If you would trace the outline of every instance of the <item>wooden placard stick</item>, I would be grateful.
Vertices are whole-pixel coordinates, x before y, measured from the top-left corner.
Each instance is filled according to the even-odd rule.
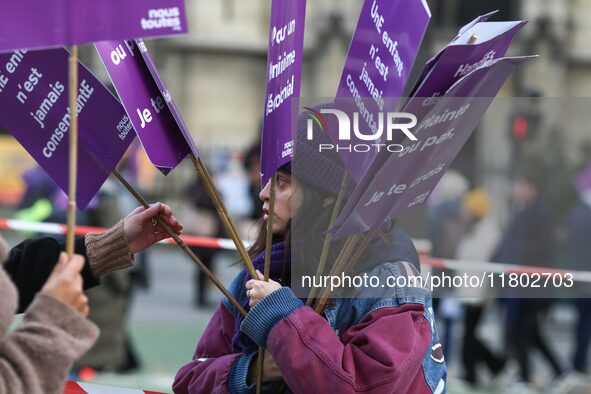
[[[230,217],[209,173],[202,160],[198,158],[192,153],[190,153],[191,161],[198,172],[207,192],[215,206],[219,216],[223,223],[226,230],[234,242],[238,252],[252,278],[257,278],[253,264],[247,251],[232,222]]]
[[[340,212],[343,204],[344,198],[349,182],[349,176],[346,171],[340,187],[339,193],[335,202],[329,226],[329,229],[333,227]],[[330,243],[333,237],[331,233],[327,232],[323,245],[316,275],[319,277],[325,274],[324,273],[330,247]],[[311,306],[315,297],[318,288],[312,287],[309,294],[306,305]]]
[[[77,107],[78,77],[78,50],[77,45],[73,45],[70,52],[68,64],[68,95],[71,120],[69,134],[69,173],[67,219],[66,250],[69,259],[71,259],[74,253],[74,235],[76,220],[76,200],[77,178],[78,138],[78,116]]]
[[[267,228],[265,248],[264,275],[264,280],[268,282],[270,274],[273,230],[273,222],[275,206],[277,173],[275,173],[271,179],[270,199],[267,223]],[[259,346],[259,352],[257,360],[257,370],[256,389],[256,393],[260,394],[262,390],[263,378],[264,356],[264,348]]]
[[[354,249],[357,245],[361,236],[355,235],[349,238],[348,238],[340,252],[338,257],[329,273],[329,276],[343,269],[350,257],[352,256]],[[324,309],[329,300],[329,295],[330,291],[328,289],[324,289],[320,294],[318,299],[312,304],[316,312],[321,313]]]

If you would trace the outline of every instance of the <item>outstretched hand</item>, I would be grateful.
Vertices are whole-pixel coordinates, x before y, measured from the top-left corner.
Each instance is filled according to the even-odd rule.
[[[151,246],[159,241],[170,237],[161,224],[155,221],[156,217],[160,216],[175,234],[180,235],[182,232],[183,226],[173,215],[170,207],[162,203],[157,203],[152,205],[147,209],[139,207],[130,213],[124,220],[123,226],[125,235],[128,242],[131,253],[137,253]]]

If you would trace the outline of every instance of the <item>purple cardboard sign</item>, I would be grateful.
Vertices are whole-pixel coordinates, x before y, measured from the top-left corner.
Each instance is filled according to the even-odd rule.
[[[451,40],[450,44],[452,44],[462,36],[467,30],[471,28],[478,23],[488,21],[490,18],[498,13],[498,10],[496,10],[480,16],[476,18],[461,28],[455,38]],[[426,74],[430,70],[432,66],[438,59],[440,55],[444,52],[447,47],[446,46],[432,58],[427,62],[423,72],[421,76],[418,80],[422,80]]]
[[[491,61],[461,79],[446,93],[413,130],[419,141],[405,141],[406,148],[401,153],[390,156],[367,185],[359,185],[355,198],[351,198],[337,222],[335,233],[336,238],[344,237],[377,228],[408,210],[420,206],[425,203],[430,194],[481,120],[492,101],[506,80],[518,65],[529,58],[503,58]]]
[[[3,2],[0,11],[3,19],[0,25],[0,53],[23,48],[43,48],[108,40],[114,40],[182,34],[187,32],[186,12],[183,0],[102,0],[98,1],[90,0],[21,0]]]
[[[460,29],[459,34],[443,49],[427,63],[420,78],[411,91],[411,97],[404,106],[404,111],[409,112],[420,118],[426,114],[437,101],[437,97],[444,93],[456,82],[462,77],[487,61],[504,56],[513,39],[525,23],[521,21],[513,22],[499,22],[485,23],[489,18],[497,12],[495,11],[479,17]],[[371,163],[370,168],[373,174],[382,166],[388,155],[378,154]],[[476,42],[469,45],[467,44],[473,35],[477,36]]]
[[[173,102],[157,72],[142,40],[132,40],[128,41],[108,41],[96,43],[95,46],[107,70],[125,109],[150,160],[162,173],[166,174],[176,167],[187,155],[191,150],[185,138],[188,133],[183,122],[179,123],[171,110],[171,105],[176,109]],[[158,78],[160,85],[156,81],[154,74]],[[177,110],[176,114],[180,120]]]
[[[456,37],[452,42],[461,37],[467,30],[471,28],[478,23],[482,22],[486,22],[492,17],[496,15],[499,11],[500,10],[496,10],[480,16],[479,16],[467,24],[460,28]]]
[[[193,140],[192,136],[188,130],[172,97],[168,91],[154,64],[142,39],[135,39],[136,43],[140,49],[143,58],[159,90],[174,118],[191,152],[197,157],[199,157],[199,152]]]
[[[522,20],[512,22],[479,22],[463,29],[461,34],[443,49],[432,61],[428,62],[422,75],[413,89],[410,96],[420,98],[422,107],[428,107],[434,104],[437,98],[447,91],[453,84],[466,75],[488,61],[505,56],[514,38],[527,22]],[[473,36],[476,41],[471,41]]]
[[[359,129],[363,129],[363,134],[368,136],[379,134],[378,114],[395,110],[404,89],[431,17],[430,9],[424,0],[366,0],[362,9],[354,36],[351,42],[337,93],[337,99],[353,99],[356,104],[354,111],[359,113]],[[340,150],[341,157],[352,178],[358,182],[376,156],[371,153]],[[351,143],[362,142],[359,137],[353,137]],[[331,132],[333,140],[338,141],[338,136]],[[377,138],[376,143],[384,142],[383,138]],[[352,113],[350,108],[344,112]]]
[[[278,168],[292,160],[294,143],[292,128],[296,123],[297,111],[300,93],[306,2],[305,0],[272,0],[271,10],[267,63],[265,104],[261,148],[261,170],[262,184],[265,185]]]
[[[18,50],[12,53],[0,54],[0,103],[2,107],[0,122],[21,144],[50,176],[63,191],[68,192],[69,139],[68,135],[71,118],[68,103],[68,52],[62,48],[37,51]],[[97,192],[111,172],[115,168],[135,136],[131,122],[118,100],[79,62],[79,84],[77,100],[79,139],[77,194],[77,204],[80,209],[84,209]]]

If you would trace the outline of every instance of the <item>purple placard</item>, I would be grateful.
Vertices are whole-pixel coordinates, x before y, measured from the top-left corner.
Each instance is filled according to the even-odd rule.
[[[471,28],[476,24],[482,22],[486,22],[492,17],[496,15],[499,11],[500,10],[495,10],[483,15],[481,15],[477,17],[473,20],[467,24],[460,28],[456,37],[452,42],[461,37],[467,30]]]
[[[452,44],[461,37],[467,30],[471,28],[478,23],[488,21],[490,18],[498,13],[498,10],[487,13],[487,14],[479,16],[461,28],[455,38],[451,40],[450,44]],[[427,73],[429,72],[433,65],[438,59],[439,57],[444,51],[447,47],[446,45],[443,49],[427,62],[425,67],[421,76],[418,80],[422,80]]]
[[[266,90],[261,152],[261,172],[262,182],[264,186],[278,168],[292,160],[294,143],[292,128],[296,123],[297,111],[300,93],[306,2],[305,0],[273,0],[271,7],[266,80]]]
[[[437,101],[433,96],[439,96],[446,91],[465,74],[457,71],[463,68],[468,70],[474,69],[473,64],[479,64],[482,59],[503,57],[515,36],[526,22],[519,21],[515,22],[485,23],[490,17],[494,15],[496,11],[478,17],[468,24],[461,28],[457,36],[443,49],[427,63],[420,78],[411,91],[411,97],[404,106],[404,111],[416,115],[419,119],[426,114]],[[389,155],[384,152],[376,154],[367,170],[368,173],[372,174],[379,170]],[[469,41],[474,33],[480,38],[473,45],[462,45]],[[351,104],[346,103],[340,104],[337,99],[336,106],[352,108]],[[368,179],[363,178],[356,183],[360,185],[367,184]],[[386,106],[393,109],[392,100],[388,100]],[[389,142],[402,143],[400,139]],[[402,135],[398,134],[398,138]]]
[[[2,108],[0,115],[0,123],[16,138],[63,191],[68,192],[69,132],[70,118],[68,104],[68,53],[63,47],[49,50],[35,51],[18,50],[12,53],[0,54],[0,101]],[[135,136],[132,125],[122,106],[109,90],[100,83],[89,70],[79,63],[78,117],[79,143],[77,193],[77,206],[81,209],[85,208],[118,163]]]
[[[411,97],[421,98],[421,106],[426,107],[432,106],[436,102],[438,97],[445,93],[453,84],[466,75],[488,61],[505,56],[514,38],[527,22],[523,21],[515,21],[511,22],[478,22],[461,29],[462,33],[443,49],[435,58],[428,62],[421,76],[412,91]],[[470,43],[473,36],[477,39]]]
[[[107,40],[114,40],[182,34],[187,32],[186,12],[183,0],[47,0],[43,1],[31,0],[5,1],[0,8],[2,19],[0,26],[0,52],[24,48],[39,48],[78,44]]]
[[[142,39],[135,39],[136,43],[138,46],[146,64],[159,90],[174,118],[191,152],[197,157],[199,157],[199,152],[195,144],[192,136],[188,130],[172,97],[159,74],[155,65]]]
[[[108,72],[126,111],[150,160],[162,173],[166,174],[176,167],[187,155],[191,150],[184,136],[187,132],[183,122],[179,123],[171,110],[172,100],[157,72],[142,40],[108,41],[96,43],[95,46]],[[156,81],[155,74],[161,86]]]
[[[389,158],[367,185],[358,186],[357,198],[352,198],[344,209],[335,229],[335,237],[338,238],[360,233],[377,228],[410,209],[423,205],[447,169],[477,126],[492,101],[506,80],[517,66],[530,57],[502,58],[491,61],[461,79],[446,93],[420,122],[412,132],[418,137],[418,141],[405,141],[405,150]]]
[[[342,101],[338,99],[354,100],[356,104],[355,108],[341,108],[345,113],[359,112],[360,123],[359,128],[365,135],[377,135],[379,130],[378,113],[394,111],[408,79],[431,16],[428,6],[424,0],[366,0],[362,9],[354,36],[351,42],[337,93],[337,107]],[[347,169],[354,180],[359,181],[377,154],[368,152],[359,153],[342,150],[339,151]],[[366,142],[353,135],[351,144]],[[334,134],[335,130],[329,130],[334,141],[338,141],[338,135]],[[373,142],[384,144],[385,136]]]

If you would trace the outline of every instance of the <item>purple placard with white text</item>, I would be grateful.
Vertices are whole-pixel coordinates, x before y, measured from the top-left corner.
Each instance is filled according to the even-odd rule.
[[[68,192],[69,141],[68,136],[71,119],[68,103],[68,51],[62,48],[36,51],[18,50],[12,53],[0,54],[0,123],[16,138],[63,191]],[[121,104],[105,86],[87,69],[79,62],[79,85],[77,101],[79,140],[78,172],[76,202],[79,209],[84,209],[95,195],[120,160],[135,136],[130,120]]]
[[[395,111],[406,84],[431,17],[430,9],[424,0],[366,0],[362,9],[354,36],[351,42],[338,90],[336,106],[341,107],[340,103],[354,101],[356,105],[341,109],[346,113],[359,112],[358,129],[365,135],[382,135],[373,142],[384,143],[386,137],[379,123],[379,113]],[[353,179],[359,181],[375,157],[375,153],[349,151],[344,149],[339,151],[346,168]],[[355,133],[351,138],[351,144],[362,143],[368,140],[359,138]],[[328,129],[334,141],[338,141],[338,136]]]
[[[184,0],[46,0],[42,1],[32,0],[4,1],[0,7],[2,18],[0,26],[0,53],[23,48],[43,48],[108,40],[114,40],[182,34],[188,32]]]
[[[421,120],[413,132],[419,140],[404,142],[405,149],[400,153],[390,156],[372,178],[368,185],[358,185],[356,198],[351,198],[338,220],[334,230],[336,238],[362,233],[371,229],[375,229],[410,209],[423,205],[447,169],[477,126],[499,90],[515,68],[530,57],[496,59],[487,63],[461,79],[442,97]]]
[[[479,16],[461,28],[455,38],[450,41],[450,43],[428,61],[425,66],[423,72],[417,81],[421,81],[427,74],[431,69],[440,56],[447,48],[450,45],[457,42],[457,40],[461,38],[467,30],[471,28],[478,23],[488,21],[490,18],[498,13],[498,10]],[[417,82],[413,90],[417,88],[418,83]],[[411,93],[409,96],[412,96],[412,90]]]
[[[145,44],[142,39],[136,39],[135,41],[139,48],[146,65],[151,74],[153,79],[157,86],[180,130],[191,152],[197,157],[199,157],[199,152],[193,140],[192,136],[186,126],[174,101],[171,96],[158,72],[156,67],[150,55]]]
[[[133,124],[137,134],[150,160],[162,173],[166,174],[176,167],[187,155],[191,150],[178,123],[169,106],[172,101],[166,90],[162,93],[153,76],[146,62],[146,57],[151,61],[147,52],[144,42],[140,40],[130,40],[126,41],[108,41],[96,43],[95,46],[110,76],[116,90]]]
[[[262,182],[264,186],[278,168],[292,160],[294,143],[293,138],[295,131],[291,129],[296,123],[297,112],[293,110],[298,108],[300,92],[306,4],[306,0],[273,0],[271,6],[266,79],[266,88],[261,149],[261,172]]]
[[[434,104],[439,96],[446,92],[455,82],[487,62],[505,56],[514,38],[527,22],[523,21],[513,21],[511,22],[479,22],[466,29],[440,52],[433,61],[427,63],[425,70],[412,91],[411,97],[422,98],[422,107],[428,107]]]

